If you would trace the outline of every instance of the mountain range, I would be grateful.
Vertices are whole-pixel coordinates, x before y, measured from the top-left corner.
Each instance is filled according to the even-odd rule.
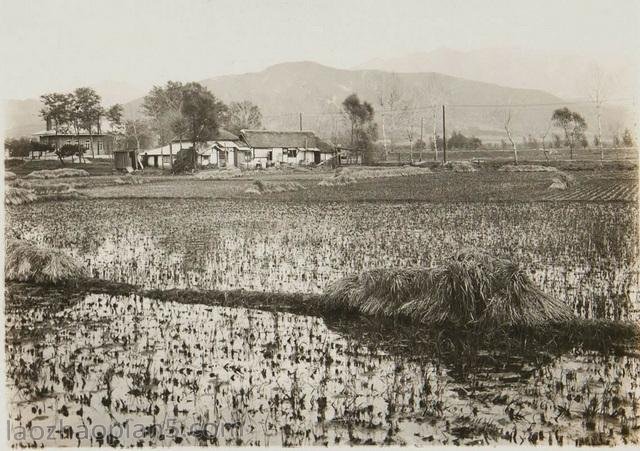
[[[543,90],[565,99],[585,98],[589,96],[592,89],[594,71],[597,66],[604,75],[606,96],[610,98],[629,97],[637,93],[638,81],[638,63],[634,58],[614,53],[597,56],[587,56],[556,52],[545,52],[506,47],[504,48],[488,48],[465,51],[446,48],[441,48],[428,52],[419,52],[391,58],[376,58],[357,65],[353,69],[373,69],[397,72],[436,72],[458,77],[518,88]]]
[[[447,130],[457,130],[491,140],[496,140],[503,136],[505,114],[509,111],[512,117],[511,126],[516,135],[538,134],[547,127],[553,109],[563,106],[565,102],[561,97],[539,89],[506,87],[502,85],[434,72],[408,72],[371,69],[338,69],[311,62],[294,62],[274,65],[260,72],[220,76],[200,81],[224,102],[248,100],[258,105],[263,113],[263,125],[268,128],[289,130],[298,128],[301,114],[303,128],[316,131],[320,136],[330,137],[345,133],[347,128],[346,120],[341,113],[341,104],[345,97],[353,93],[374,105],[379,123],[384,112],[387,133],[403,139],[411,132],[415,137],[423,123],[427,131],[432,127],[433,111],[432,105],[438,105],[436,119],[440,127],[440,104],[447,104]],[[7,136],[17,136],[32,133],[43,128],[38,115],[40,101],[28,100],[6,102]],[[619,129],[627,122],[623,108],[605,108],[603,123]],[[141,93],[130,92],[130,101],[124,103],[126,117],[140,117]],[[581,112],[591,124],[594,120],[594,109],[592,105],[568,105]],[[389,98],[394,92],[397,100],[390,105]],[[383,60],[375,62],[383,66]],[[405,68],[398,62],[398,67]]]

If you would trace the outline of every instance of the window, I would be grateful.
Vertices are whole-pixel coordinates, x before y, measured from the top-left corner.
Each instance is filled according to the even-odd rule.
[[[103,151],[103,141],[101,140],[99,140],[97,144],[97,148],[98,152]]]
[[[291,148],[285,150],[286,155],[291,158],[296,158],[298,150],[295,148]]]
[[[84,147],[85,149],[89,149],[90,147],[90,140],[86,139],[84,143]]]

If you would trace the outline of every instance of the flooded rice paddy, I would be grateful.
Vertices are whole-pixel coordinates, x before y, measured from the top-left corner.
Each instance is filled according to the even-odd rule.
[[[59,302],[38,302],[28,307],[7,303],[7,371],[12,445],[170,445],[174,444],[267,445],[402,444],[615,444],[640,442],[638,349],[623,352],[592,351],[569,347],[556,352],[546,348],[507,352],[485,347],[468,352],[442,352],[441,342],[408,338],[357,319],[322,318],[231,308],[177,304],[133,296],[88,295]],[[464,204],[296,203],[255,201],[91,199],[72,202],[33,204],[7,210],[8,234],[65,249],[83,260],[93,276],[153,288],[205,288],[320,293],[329,282],[366,268],[432,265],[464,247],[478,247],[492,254],[517,259],[546,291],[571,304],[582,318],[639,320],[636,205],[630,204],[572,203]],[[46,426],[54,425],[53,436],[34,437]]]
[[[353,332],[353,325],[333,326],[319,318],[241,309],[164,303],[135,296],[113,296],[93,294],[63,308],[41,305],[27,311],[19,308],[7,312],[7,369],[13,445],[146,445],[205,444],[232,445],[435,444],[561,444],[638,442],[639,358],[630,356],[606,355],[577,350],[554,356],[541,350],[524,355],[480,355],[480,363],[437,358],[433,349],[411,344],[411,352],[388,352],[381,342]],[[39,434],[50,426],[54,428],[50,436]]]

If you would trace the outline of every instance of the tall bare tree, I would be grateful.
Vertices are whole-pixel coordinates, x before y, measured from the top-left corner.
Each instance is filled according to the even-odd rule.
[[[600,66],[596,64],[591,69],[591,83],[590,98],[595,106],[596,112],[598,144],[600,151],[600,155],[601,167],[604,162],[604,150],[602,138],[602,124],[601,119],[602,111],[602,107],[607,95],[608,84],[606,75]]]
[[[514,160],[514,164],[518,165],[518,151],[516,142],[513,138],[512,133],[512,115],[511,108],[506,108],[504,115],[504,120],[503,122],[505,131],[508,139],[511,145],[513,150]]]
[[[393,151],[393,140],[392,136],[395,123],[395,111],[402,99],[400,84],[397,75],[393,74],[383,74],[376,89],[377,97],[377,102],[380,107],[381,128],[383,139],[383,146],[386,160],[388,159],[389,145]],[[391,124],[387,123],[387,118],[391,120]]]

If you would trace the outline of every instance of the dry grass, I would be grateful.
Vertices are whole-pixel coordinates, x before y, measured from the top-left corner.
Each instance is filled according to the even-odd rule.
[[[44,170],[34,171],[25,176],[25,178],[32,179],[50,179],[55,178],[78,177],[87,177],[91,174],[85,170],[81,169],[65,168],[49,170]]]
[[[246,194],[250,194],[259,195],[263,194],[287,192],[304,190],[305,188],[303,185],[297,182],[272,182],[260,180],[257,180],[248,188],[245,191]]]
[[[394,270],[390,269],[381,269],[366,271],[358,275],[345,278],[331,285],[325,292],[325,302],[335,309],[353,311],[376,316],[406,318],[424,324],[454,324],[460,326],[478,325],[521,326],[536,326],[572,320],[573,315],[569,307],[547,295],[535,285],[522,269],[509,260],[496,259],[479,252],[463,252],[449,259],[442,265],[437,267]]]
[[[28,189],[21,188],[15,187],[6,187],[5,196],[5,204],[10,205],[20,205],[32,202],[34,202],[37,198],[36,194],[32,191]]]
[[[477,170],[470,161],[449,161],[441,166],[446,170],[454,172],[476,172]]]
[[[57,283],[73,281],[85,276],[84,267],[62,251],[54,248],[37,246],[21,240],[7,240],[5,263],[5,280],[14,281],[44,283]]]

